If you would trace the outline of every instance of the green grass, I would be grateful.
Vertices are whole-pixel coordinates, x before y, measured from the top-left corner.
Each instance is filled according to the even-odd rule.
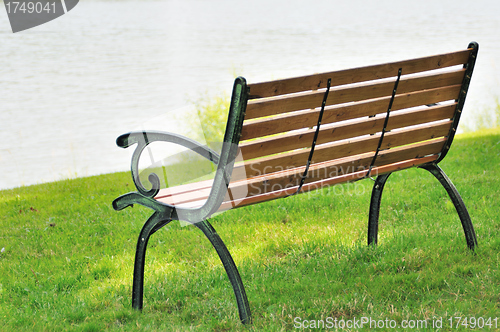
[[[382,204],[379,244],[376,248],[366,246],[367,215],[372,181],[367,180],[257,205],[229,211],[214,218],[213,224],[232,253],[246,288],[254,320],[253,331],[278,331],[293,330],[295,316],[302,320],[370,318],[396,320],[411,319],[432,321],[433,317],[443,317],[443,330],[466,330],[447,327],[449,317],[500,317],[500,218],[498,214],[500,203],[500,128],[457,136],[450,152],[441,165],[458,188],[468,208],[478,237],[479,247],[474,254],[468,251],[458,217],[444,191],[430,174],[422,170],[413,169],[393,174],[387,183]],[[218,331],[247,330],[239,322],[233,292],[217,255],[200,231],[193,227],[180,227],[176,221],[151,237],[147,256],[145,283],[145,306],[142,313],[132,310],[130,305],[133,260],[137,235],[151,211],[139,206],[116,212],[111,207],[112,199],[134,189],[129,173],[117,173],[0,191],[0,264],[0,331],[176,331],[197,330]]]

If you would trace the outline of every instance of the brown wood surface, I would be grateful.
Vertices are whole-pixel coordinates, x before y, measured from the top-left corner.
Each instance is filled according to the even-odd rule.
[[[246,119],[250,119],[307,109],[317,108],[321,106],[326,91],[323,90],[314,91],[291,95],[287,95],[264,99],[250,100],[247,105],[245,116]],[[350,86],[343,86],[330,89],[326,103],[327,106],[391,96],[394,86],[395,79],[388,82],[387,81]],[[461,84],[465,70],[461,69],[451,72],[415,77],[402,77],[398,86],[397,93],[401,94],[447,86]]]
[[[160,198],[171,197],[169,196],[185,193],[199,190],[205,188],[211,188],[212,186],[213,180],[203,180],[205,181],[201,181],[172,187],[161,189],[155,197],[156,198]]]
[[[332,86],[336,86],[396,76],[399,68],[403,68],[403,74],[410,74],[464,64],[468,61],[470,50],[461,51],[426,57],[409,60],[337,71],[299,77],[249,84],[250,90],[250,98],[260,98],[311,90],[326,88],[327,79],[332,78]]]
[[[315,133],[315,128],[303,131],[290,133],[251,141],[240,144],[242,155],[245,160],[250,160],[256,158],[293,150],[310,147]],[[381,131],[385,120],[385,115],[380,117],[364,118],[351,123],[345,123],[334,126],[327,126],[320,128],[316,144],[320,144],[354,138],[365,135],[376,133]],[[426,109],[392,113],[388,122],[388,130],[449,118],[453,116],[455,105],[436,106]]]
[[[285,189],[278,191],[272,192],[259,195],[251,196],[233,201],[223,202],[218,211],[223,211],[235,207],[241,207],[288,196],[293,194],[297,191],[297,187]],[[301,193],[302,193],[350,181],[356,181],[366,176],[367,170],[345,174],[337,177],[305,184],[302,188]],[[373,168],[371,174],[382,174],[417,166],[435,161],[438,157],[438,155],[431,155],[422,158],[418,158]]]
[[[235,167],[240,172],[239,168],[244,166],[246,178],[272,173],[283,170],[302,166],[306,164],[310,152],[309,148],[300,150],[292,151],[287,153],[270,156],[249,161]],[[316,147],[311,161],[317,163],[356,155],[376,150],[380,139],[381,134],[357,138],[347,141],[334,142]],[[381,149],[385,149],[400,145],[409,144],[434,138],[447,135],[453,122],[449,120],[443,123],[428,124],[386,133],[382,142]]]
[[[184,205],[188,203],[195,203],[195,205],[201,206],[208,198],[211,191],[211,187],[206,187],[199,181],[199,190],[186,192],[180,192],[174,195],[156,196],[155,199],[163,203],[175,206]],[[229,188],[226,193],[224,201],[232,201],[243,198],[248,196],[244,186],[234,186],[236,189]]]
[[[289,188],[293,187],[298,185],[305,168],[304,166],[265,175],[257,176],[246,181],[241,181],[231,185],[234,190],[239,185],[247,187],[248,191],[247,196],[257,195]],[[354,157],[330,161],[311,165],[305,183],[317,181],[338,176],[343,174],[350,173],[362,170],[367,170],[372,161],[374,153],[369,153]],[[424,157],[430,155],[439,153],[446,141],[446,137],[433,140],[382,151],[378,155],[375,165],[377,167],[406,160]]]
[[[168,195],[156,196],[155,199],[167,204],[173,205],[177,205],[197,201],[206,200],[211,192],[211,187],[204,187],[201,183],[197,183],[200,187],[198,190],[186,192],[179,192],[174,195]]]
[[[344,158],[338,160],[314,164],[310,168],[303,188],[303,192],[314,189],[311,184],[323,183],[321,186],[362,179],[373,159],[373,153],[366,153],[361,155]],[[232,181],[229,187],[229,193],[239,193],[246,192],[245,198],[251,197],[256,195],[267,194],[274,192],[278,193],[284,189],[290,189],[298,186],[305,167],[300,167],[283,171],[266,176],[261,176],[246,180]],[[371,174],[373,176],[377,176],[381,167],[410,160],[411,166],[419,165],[430,161],[428,156],[440,152],[446,139],[443,138],[396,148],[380,152]],[[166,204],[175,205],[197,202],[201,204],[207,199],[211,188],[206,188],[207,180],[196,183],[190,184],[189,188],[185,186],[174,187],[176,193],[175,198],[170,195],[157,196],[155,199]],[[238,202],[244,198],[239,195],[226,195],[226,201],[231,201],[234,206],[241,206]],[[356,174],[356,176],[344,176],[350,174]],[[236,201],[229,197],[237,197]],[[267,199],[273,199],[268,194]],[[199,190],[191,190],[196,187]],[[186,192],[181,191],[186,188]]]
[[[250,120],[245,120],[243,127],[241,141],[305,128],[310,128],[316,125],[319,114],[319,109],[281,114],[274,117]],[[322,125],[373,115],[386,112],[390,101],[390,96],[346,105],[326,107],[322,119]],[[396,96],[393,103],[392,111],[397,111],[402,109],[457,99],[460,91],[460,85],[453,86],[428,90],[406,94],[401,94]],[[253,142],[241,143],[240,146],[247,146],[253,144],[257,144],[258,140]]]
[[[223,202],[218,211],[222,211],[262,202],[287,196],[296,192],[298,186],[254,196],[249,195],[232,200],[228,199]],[[301,193],[307,192],[325,187],[350,181],[356,181],[364,178],[367,173],[367,168],[360,171],[343,174],[335,177],[313,182],[306,183],[302,188]],[[396,171],[420,165],[431,162],[437,159],[439,155],[431,155],[425,157],[412,159],[381,166],[377,166],[372,169],[371,175],[374,176],[389,172]],[[176,200],[176,205],[190,203],[195,203],[192,205],[201,205],[207,199],[207,195],[195,194],[194,194],[184,201]],[[156,199],[162,203],[171,204],[174,202],[168,197],[157,197]],[[235,187],[246,185],[245,181],[232,184]]]

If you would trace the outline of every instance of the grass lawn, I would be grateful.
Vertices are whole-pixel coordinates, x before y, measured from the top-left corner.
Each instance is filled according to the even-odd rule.
[[[373,182],[369,179],[312,193],[229,211],[214,218],[212,224],[226,243],[240,271],[248,295],[254,322],[252,328],[243,327],[239,321],[233,291],[217,255],[201,232],[192,226],[180,227],[176,221],[153,235],[149,243],[146,266],[144,310],[140,313],[131,309],[131,292],[133,261],[138,233],[151,211],[139,206],[115,213],[111,206],[113,198],[135,189],[128,172],[77,179],[0,191],[0,331],[184,331],[188,330],[215,331],[287,331],[299,326],[313,326],[335,321],[368,318],[401,324],[403,320],[426,322],[428,328],[415,328],[411,330],[437,330],[431,327],[441,318],[444,331],[468,330],[464,324],[456,328],[457,317],[488,330],[500,330],[500,135],[499,128],[457,136],[450,152],[440,165],[458,188],[470,213],[480,245],[474,254],[468,250],[458,216],[444,190],[429,172],[413,169],[393,174],[386,185],[381,209],[378,247],[366,247],[368,206]]]

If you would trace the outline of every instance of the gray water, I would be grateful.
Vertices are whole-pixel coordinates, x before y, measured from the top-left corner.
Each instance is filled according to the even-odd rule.
[[[462,128],[474,129],[479,116],[495,118],[491,111],[500,92],[500,1],[432,0],[406,1],[399,0],[303,1],[166,0],[160,1],[116,1],[86,0],[80,2],[71,12],[47,24],[15,34],[11,33],[6,12],[0,8],[0,132],[3,138],[0,144],[0,189],[128,169],[130,153],[115,146],[116,136],[139,127],[152,119],[194,101],[201,95],[212,95],[230,91],[235,76],[242,75],[252,82],[386,62],[465,49],[470,41],[478,41],[480,46],[479,56],[462,120]]]

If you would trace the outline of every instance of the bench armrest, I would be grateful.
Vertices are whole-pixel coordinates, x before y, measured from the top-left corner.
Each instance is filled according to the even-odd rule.
[[[165,142],[177,144],[183,146],[204,157],[217,165],[219,162],[219,155],[214,151],[208,147],[201,144],[189,138],[177,134],[157,131],[139,131],[135,132],[132,132],[119,136],[116,142],[119,147],[126,148],[134,144],[138,144],[133,154],[131,164],[131,171],[134,183],[139,192],[146,197],[155,197],[160,188],[160,181],[158,176],[154,173],[150,174],[148,179],[152,186],[150,190],[145,189],[139,178],[139,162],[142,152],[150,143],[157,142]]]

